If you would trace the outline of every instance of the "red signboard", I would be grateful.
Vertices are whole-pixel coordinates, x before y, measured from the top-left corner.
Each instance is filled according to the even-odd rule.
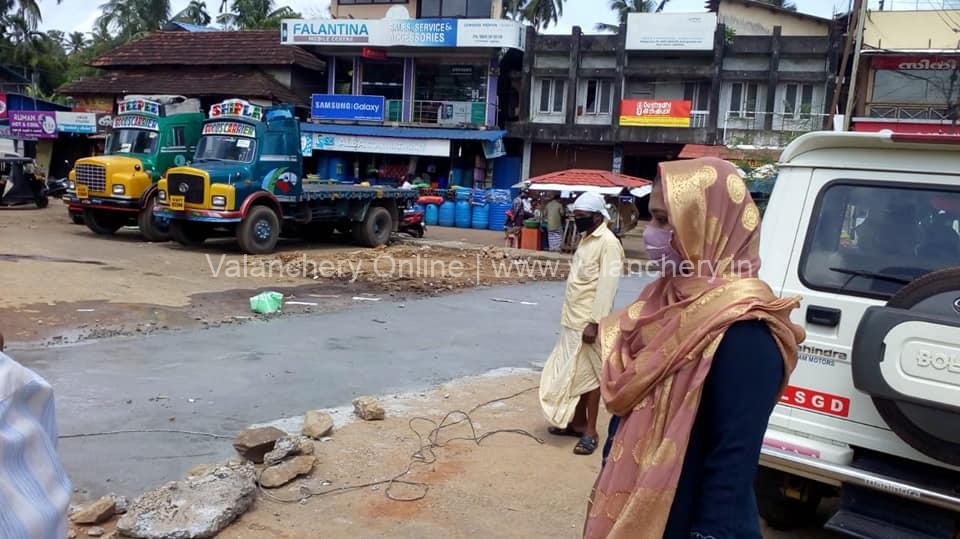
[[[7,119],[7,95],[4,93],[0,93],[0,119]]]
[[[361,55],[363,58],[375,60],[387,60],[387,54],[386,50],[363,47],[361,53]]]
[[[892,55],[890,56],[876,56],[871,60],[871,64],[874,69],[893,70],[947,70],[952,71],[957,69],[960,64],[960,57],[956,56],[948,56]]]
[[[678,127],[690,127],[690,116],[693,102],[684,100],[625,99],[621,103],[620,126]]]
[[[956,126],[948,123],[914,123],[902,121],[886,121],[880,120],[878,121],[853,118],[853,131],[862,132],[877,132],[888,130],[895,133],[908,134],[933,135],[945,135],[960,136],[960,126]]]
[[[781,404],[802,408],[826,414],[842,417],[848,417],[850,409],[850,401],[848,398],[829,394],[810,389],[802,388],[794,386],[788,386],[780,400]]]

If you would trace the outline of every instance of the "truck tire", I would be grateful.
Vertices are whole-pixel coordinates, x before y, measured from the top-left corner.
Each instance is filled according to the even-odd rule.
[[[871,397],[881,416],[887,424],[902,440],[915,449],[932,458],[954,466],[960,466],[960,444],[955,440],[945,440],[917,425],[907,410],[910,405],[894,400],[877,397]],[[929,300],[934,301],[937,295],[948,294],[950,300],[960,295],[960,268],[949,268],[924,275],[905,286],[889,300],[887,306],[912,311],[934,313],[938,309],[956,316],[954,311],[960,303],[955,300],[949,305],[931,305],[925,302]],[[954,420],[960,419],[954,415]]]
[[[153,213],[157,197],[155,193],[148,198],[144,207],[140,211],[138,215],[138,226],[142,235],[147,241],[154,242],[167,242],[170,238],[170,221],[157,219]]]
[[[279,238],[280,228],[280,221],[274,210],[266,206],[260,205],[252,207],[237,227],[236,236],[241,249],[248,254],[265,254],[273,251]]]
[[[80,225],[85,224],[84,215],[84,211],[76,211],[68,210],[68,214],[73,224]]]
[[[205,226],[201,224],[188,221],[178,220],[171,220],[169,228],[169,232],[172,239],[183,246],[190,247],[197,247],[203,244],[208,236],[208,232]]]
[[[127,223],[128,219],[125,215],[121,214],[104,212],[93,209],[86,209],[83,214],[84,223],[90,230],[99,235],[112,235]]]
[[[370,207],[363,222],[355,224],[353,230],[354,240],[361,245],[369,247],[377,247],[387,243],[393,230],[393,220],[390,213],[386,208],[375,206]]]
[[[759,467],[755,481],[756,498],[759,514],[771,528],[787,531],[808,526],[815,521],[818,508],[823,495],[818,485],[807,479],[794,476],[775,470]],[[788,491],[795,496],[787,496]]]

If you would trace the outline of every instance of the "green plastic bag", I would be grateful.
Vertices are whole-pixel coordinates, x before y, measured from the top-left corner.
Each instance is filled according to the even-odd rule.
[[[253,312],[261,314],[271,314],[280,311],[283,303],[283,294],[276,292],[265,292],[250,298],[250,307]]]

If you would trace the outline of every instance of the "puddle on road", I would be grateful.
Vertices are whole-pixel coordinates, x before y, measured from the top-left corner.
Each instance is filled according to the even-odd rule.
[[[106,263],[100,261],[73,259],[58,257],[54,257],[42,255],[26,255],[8,254],[0,253],[0,261],[6,261],[17,262],[21,260],[41,261],[48,262],[69,263],[93,265],[102,266],[106,266]]]

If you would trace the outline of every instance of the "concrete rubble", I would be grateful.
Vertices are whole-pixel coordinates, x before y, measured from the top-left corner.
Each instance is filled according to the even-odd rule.
[[[263,470],[260,477],[260,484],[265,488],[276,488],[286,484],[300,476],[308,474],[312,471],[316,461],[316,457],[309,455],[300,455],[293,458],[285,462],[272,466]]]
[[[116,501],[109,496],[105,496],[90,504],[83,507],[70,515],[70,519],[74,524],[89,525],[99,524],[108,520],[116,514]]]
[[[99,527],[90,527],[86,532],[87,536],[92,537],[102,537],[105,532],[103,528]]]
[[[241,432],[233,441],[233,445],[237,452],[243,457],[256,463],[262,463],[265,455],[273,449],[277,440],[286,436],[286,433],[281,430],[274,427],[261,427],[259,428],[247,429]]]
[[[256,472],[253,464],[231,461],[214,468],[204,475],[171,482],[147,492],[135,500],[127,513],[118,522],[117,529],[122,535],[138,539],[199,539],[212,537],[249,509],[256,497]]]
[[[290,457],[296,455],[308,455],[313,454],[314,448],[313,444],[310,439],[304,436],[287,436],[276,441],[274,448],[264,456],[264,464],[271,466],[278,464]]]
[[[385,419],[385,409],[381,402],[375,398],[370,396],[362,396],[353,400],[353,405],[357,416],[366,421],[381,420]]]
[[[320,439],[328,436],[332,433],[334,426],[334,422],[332,417],[329,413],[319,410],[311,410],[304,413],[304,418],[303,435],[316,439]]]

